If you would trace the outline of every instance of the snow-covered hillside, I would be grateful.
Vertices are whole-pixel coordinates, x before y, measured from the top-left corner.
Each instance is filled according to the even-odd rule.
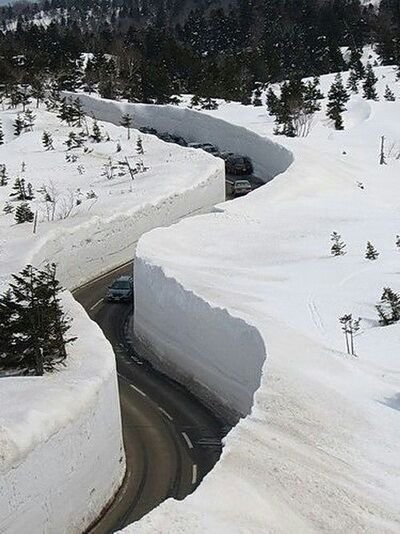
[[[193,384],[198,376],[200,395],[209,387],[214,394],[234,384],[254,386],[254,380],[240,381],[245,366],[248,377],[256,373],[261,383],[255,395],[252,411],[227,437],[222,459],[196,492],[183,502],[168,501],[127,531],[143,533],[292,533],[303,532],[394,533],[400,530],[400,473],[399,368],[400,325],[380,327],[376,307],[385,286],[400,292],[399,264],[400,253],[395,236],[400,233],[400,147],[400,86],[391,67],[377,67],[379,103],[353,96],[347,107],[344,132],[334,130],[322,110],[315,119],[310,135],[302,139],[273,138],[292,152],[295,160],[287,171],[247,197],[220,205],[218,212],[183,221],[170,228],[154,230],[140,240],[137,253],[136,287],[146,287],[146,294],[136,294],[136,329],[143,342],[155,348],[167,364],[181,354],[180,369]],[[252,130],[262,137],[272,137],[273,121],[262,108],[245,107],[231,102],[208,114]],[[262,372],[255,352],[251,358],[235,339],[238,320],[250,325],[243,333],[250,336],[253,327],[265,345]],[[355,339],[357,357],[347,355],[339,317],[349,313],[361,318],[361,328]],[[338,231],[347,245],[347,254],[336,258],[330,254],[330,235]],[[213,354],[198,349],[199,338],[208,337],[204,317],[218,317],[217,327],[205,343]],[[374,262],[364,258],[367,241],[371,241],[380,254]],[[387,165],[379,165],[380,136],[385,136]],[[385,102],[382,96],[387,83],[397,96],[396,102]],[[162,341],[165,328],[159,317],[168,305],[168,337]],[[322,77],[322,90],[326,94],[334,75]],[[174,315],[180,328],[173,328]],[[239,349],[225,350],[235,344]]]
[[[224,199],[225,191],[223,162],[197,151],[166,144],[151,136],[141,136],[144,155],[137,154],[138,131],[133,130],[129,141],[125,128],[99,122],[102,141],[98,143],[86,138],[83,147],[69,149],[65,144],[71,131],[78,133],[82,128],[69,127],[44,109],[35,109],[36,119],[33,130],[14,137],[14,127],[19,110],[0,111],[0,118],[5,136],[5,144],[0,146],[0,181],[7,182],[0,186],[0,293],[6,289],[12,273],[16,273],[29,263],[39,267],[48,262],[56,262],[58,278],[70,290],[111,268],[132,259],[137,239],[149,229],[176,221],[193,212],[207,208]],[[0,377],[0,532],[15,533],[30,532],[82,532],[95,520],[115,493],[124,475],[125,468],[114,353],[98,327],[91,320],[66,291],[62,299],[65,311],[72,320],[72,335],[78,338],[69,348],[65,368],[44,377]],[[25,181],[26,196],[35,196],[28,203],[38,222],[35,235],[33,223],[16,224],[15,213],[22,202],[11,196],[17,178]],[[45,130],[52,136],[54,150],[45,150],[41,140]],[[143,171],[131,177],[126,161],[133,169],[138,165]],[[94,120],[87,119],[88,132],[93,135]],[[11,207],[13,213],[3,213],[6,205]]]

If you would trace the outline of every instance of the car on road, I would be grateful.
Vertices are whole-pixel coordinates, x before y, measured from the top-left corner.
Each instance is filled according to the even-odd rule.
[[[193,143],[189,143],[187,146],[191,148],[200,149],[201,149],[212,155],[219,157],[220,156],[220,152],[218,148],[210,143],[201,143],[195,142]]]
[[[108,287],[106,295],[106,301],[111,302],[131,302],[133,297],[133,281],[132,277],[128,276],[121,276],[114,280],[112,284]]]
[[[241,179],[242,180],[236,180],[233,185],[233,195],[236,196],[242,196],[247,194],[252,191],[252,187],[249,181]]]
[[[227,174],[241,175],[252,174],[253,172],[253,166],[250,159],[248,157],[235,154],[230,154],[225,159],[225,165]]]

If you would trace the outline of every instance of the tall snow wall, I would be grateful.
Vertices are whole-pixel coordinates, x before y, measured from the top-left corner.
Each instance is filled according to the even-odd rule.
[[[240,417],[250,412],[254,392],[259,386],[261,368],[265,359],[265,349],[263,341],[257,330],[241,319],[233,317],[225,310],[213,307],[183,287],[174,278],[169,278],[159,266],[153,265],[141,257],[140,241],[135,266],[135,337],[136,349],[151,361],[153,365],[180,382],[202,399],[204,403],[229,421],[234,422]]]
[[[119,125],[122,114],[130,114],[133,118],[133,124],[135,128],[144,127],[151,127],[159,131],[181,136],[188,142],[205,142],[214,144],[222,150],[246,155],[252,159],[255,174],[261,178],[269,179],[285,171],[293,161],[293,157],[290,151],[280,145],[245,128],[191,109],[169,105],[163,106],[126,103],[121,103],[84,94],[65,93],[66,96],[79,97],[83,107],[86,112],[97,119]]]
[[[160,265],[155,265],[152,260],[146,257],[146,235],[138,244],[135,265],[135,307],[134,336],[137,349],[157,367],[184,384],[208,405],[233,422],[250,412],[254,394],[259,386],[262,366],[266,356],[265,346],[257,330],[241,319],[233,317],[225,310],[214,308],[190,291],[186,291],[176,280],[168,278]],[[160,108],[156,106],[127,106],[123,111],[130,112],[141,125],[152,126],[161,131],[168,131],[182,136],[189,141],[208,141],[216,144],[221,148],[250,156],[257,174],[262,178],[269,179],[287,170],[294,158],[290,151],[268,139],[246,129],[198,112],[169,106]],[[103,104],[95,99],[83,100],[85,106],[92,105],[95,115]]]
[[[117,383],[113,350],[97,325],[88,319],[85,312],[68,292],[63,295],[63,306],[73,318],[72,335],[79,339],[68,349],[68,366],[60,372],[40,377],[1,378],[0,400],[0,532],[9,534],[34,533],[81,533],[95,520],[120,487],[125,471],[125,457],[123,448]]]

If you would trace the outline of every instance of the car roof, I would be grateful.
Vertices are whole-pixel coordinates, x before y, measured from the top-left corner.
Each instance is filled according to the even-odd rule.
[[[119,276],[115,281],[131,281],[131,276],[127,275],[121,275],[123,276]]]

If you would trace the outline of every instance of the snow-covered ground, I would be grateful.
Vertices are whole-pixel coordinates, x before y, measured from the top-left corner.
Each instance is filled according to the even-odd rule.
[[[399,264],[400,252],[394,243],[400,231],[400,168],[399,153],[400,85],[391,67],[377,67],[379,103],[353,96],[347,107],[344,132],[335,131],[322,111],[316,117],[309,137],[301,139],[274,138],[295,156],[288,170],[248,196],[219,206],[218,212],[185,220],[167,229],[157,229],[142,237],[137,248],[136,288],[136,333],[155,350],[167,367],[176,365],[175,354],[180,354],[179,370],[206,399],[209,392],[223,402],[232,402],[231,393],[260,382],[251,412],[228,436],[222,458],[195,493],[182,502],[169,500],[127,531],[138,533],[286,533],[309,532],[394,533],[400,530],[400,402],[400,326],[380,327],[375,307],[385,286],[400,292]],[[274,121],[263,108],[244,107],[232,102],[209,114],[271,139]],[[361,329],[355,340],[357,357],[347,355],[338,317],[349,313],[361,318]],[[338,258],[330,255],[330,234],[338,231],[347,245],[347,254]],[[381,254],[375,262],[363,258],[368,239]],[[246,413],[248,396],[234,394],[235,407]],[[380,137],[385,136],[387,165],[379,165]],[[397,102],[385,102],[382,98],[386,83],[396,94]],[[333,74],[322,78],[322,92],[327,93]],[[244,348],[246,335],[253,345],[249,355]],[[168,332],[164,329],[165,309],[168,313]]]
[[[111,138],[100,143],[85,142],[86,147],[68,150],[64,144],[71,130],[78,131],[63,124],[52,114],[39,108],[33,131],[14,138],[13,125],[18,112],[11,110],[0,111],[0,115],[6,142],[0,148],[0,163],[7,168],[8,184],[0,187],[0,293],[5,290],[12,275],[29,263],[39,267],[48,262],[57,262],[59,279],[66,288],[72,289],[111,268],[132,259],[136,242],[142,233],[156,226],[171,223],[193,212],[207,208],[224,199],[225,191],[223,162],[201,152],[166,144],[151,136],[142,135],[144,154],[141,158],[147,171],[136,175],[133,182],[124,164],[127,160],[133,168],[140,161],[136,151],[138,131],[132,131],[130,141],[124,128],[103,123],[99,124],[103,136]],[[78,339],[68,350],[67,365],[54,374],[41,377],[18,377],[0,378],[0,532],[82,532],[99,514],[118,488],[125,470],[114,353],[96,325],[90,320],[67,291],[63,296],[64,309],[72,319],[73,333]],[[34,199],[29,203],[38,220],[36,235],[32,223],[15,224],[15,207],[21,203],[10,197],[17,177],[32,185]],[[54,150],[46,151],[42,145],[43,130],[52,133]],[[2,210],[8,201],[14,208],[14,214],[5,214]],[[104,175],[110,172],[110,157],[115,170],[112,179]],[[55,202],[45,201],[44,187]],[[88,129],[92,133],[93,121],[88,118]]]

